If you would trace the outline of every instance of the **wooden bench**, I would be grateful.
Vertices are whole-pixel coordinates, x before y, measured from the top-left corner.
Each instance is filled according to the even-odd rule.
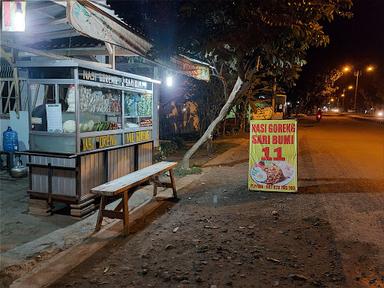
[[[141,184],[149,181],[153,182],[153,196],[157,196],[157,188],[160,187],[172,188],[173,192],[173,197],[177,199],[177,194],[173,172],[173,168],[178,164],[175,162],[169,162],[163,161],[139,170],[91,189],[91,193],[93,193],[101,196],[101,199],[95,232],[100,230],[103,218],[104,217],[115,219],[123,219],[123,235],[128,235],[129,219],[129,212],[128,203],[129,199]],[[121,200],[114,210],[106,210],[105,207],[108,202],[108,198],[121,198]],[[170,183],[162,182],[159,179],[159,175],[169,171]]]

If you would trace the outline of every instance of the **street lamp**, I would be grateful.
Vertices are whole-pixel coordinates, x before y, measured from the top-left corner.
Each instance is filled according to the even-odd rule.
[[[353,88],[352,84],[351,86],[350,84],[348,87],[348,90],[352,90]]]
[[[371,65],[367,67],[366,70],[368,72],[372,72],[374,69],[375,68]]]
[[[355,88],[354,95],[354,107],[355,113],[357,110],[357,95],[359,80],[359,78],[362,74],[362,69],[356,69],[353,74],[356,78]],[[367,72],[371,72],[374,71],[374,66],[372,65],[370,65],[365,68],[366,73]],[[343,72],[349,72],[353,69],[350,68],[352,67],[347,65],[342,68]],[[351,84],[348,88],[349,90],[351,86],[353,88]]]
[[[351,67],[349,65],[345,65],[347,66],[344,66],[342,70],[344,71],[342,72],[350,72],[351,71]]]

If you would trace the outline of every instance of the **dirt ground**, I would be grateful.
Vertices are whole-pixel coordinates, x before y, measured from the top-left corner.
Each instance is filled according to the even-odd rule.
[[[292,195],[282,194],[249,193],[244,183],[243,178],[247,171],[246,163],[230,167],[213,168],[201,177],[201,181],[183,193],[181,201],[147,226],[137,228],[142,230],[125,239],[120,239],[76,269],[51,287],[93,287],[97,285],[104,287],[211,287],[215,285],[219,287],[296,287],[339,287],[344,281],[340,256],[336,249],[332,230],[316,200],[303,198],[299,201],[293,201]],[[195,192],[197,184],[201,185],[200,192]],[[239,172],[233,175],[234,168]]]
[[[65,215],[55,214],[49,217],[33,215],[28,213],[28,207],[29,195],[27,194],[28,186],[28,178],[24,178],[18,179],[10,177],[7,171],[1,170],[0,175],[0,252],[4,252],[48,234],[58,229],[68,226],[77,222],[77,221]],[[56,202],[56,207],[64,206],[57,203]]]
[[[305,124],[299,130],[299,194],[248,192],[247,185],[248,162],[244,161],[232,161],[235,165],[218,165],[205,168],[201,178],[180,192],[181,200],[139,223],[127,238],[119,238],[50,287],[286,287],[384,287],[384,166],[384,134],[381,126],[347,119],[330,117],[319,124]],[[243,159],[246,152],[247,140],[237,151],[229,153],[232,160]]]

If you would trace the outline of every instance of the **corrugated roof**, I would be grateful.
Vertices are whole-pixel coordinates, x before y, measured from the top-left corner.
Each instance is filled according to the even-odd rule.
[[[55,39],[44,41],[32,44],[31,47],[35,49],[46,50],[59,49],[76,48],[99,47],[105,46],[103,42],[99,40],[83,36],[76,36],[74,37]]]
[[[27,1],[26,31],[21,33],[3,32],[4,42],[9,41],[36,49],[46,50],[75,48],[98,47],[104,46],[103,40],[117,45],[139,55],[143,55],[150,49],[151,45],[142,34],[122,20],[110,7],[105,0],[95,0],[89,1],[77,0],[78,6],[82,7],[95,14],[93,21],[98,24],[104,22],[101,17],[105,17],[106,25],[110,24],[108,34],[103,34],[106,30],[98,32],[96,29],[90,33],[92,26],[85,21],[84,26],[85,30],[81,30],[82,26],[75,28],[67,18],[67,1],[50,1]],[[70,2],[72,6],[77,2]],[[82,32],[88,35],[89,36],[83,36]],[[82,20],[76,19],[77,23]],[[99,24],[97,29],[101,29]]]

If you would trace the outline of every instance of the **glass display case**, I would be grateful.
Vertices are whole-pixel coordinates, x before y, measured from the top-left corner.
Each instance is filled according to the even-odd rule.
[[[86,132],[98,131],[115,130],[122,128],[122,118],[121,91],[113,89],[85,86],[81,85],[79,88],[80,120],[79,128],[81,133]]]
[[[152,111],[153,103],[152,94],[148,93],[124,92],[124,128],[152,127]]]
[[[96,197],[89,191],[94,187],[152,164],[153,135],[152,131],[153,117],[153,85],[161,82],[145,77],[126,73],[98,66],[83,65],[71,60],[57,60],[38,63],[28,62],[18,63],[19,69],[27,69],[29,77],[27,81],[29,97],[30,130],[29,137],[30,150],[25,152],[29,157],[29,192],[31,198],[46,199],[50,203],[57,201],[78,205]],[[71,216],[73,210],[79,209],[71,207]]]
[[[152,130],[153,108],[153,86],[154,80],[148,78],[107,69],[98,70],[84,66],[48,67],[30,67],[29,74],[31,125],[31,150],[48,152],[67,153],[79,153],[121,145],[131,145],[138,142],[134,139],[142,139],[143,132],[140,137],[133,136],[131,132]],[[152,133],[147,133],[148,137],[143,140],[152,140]]]

